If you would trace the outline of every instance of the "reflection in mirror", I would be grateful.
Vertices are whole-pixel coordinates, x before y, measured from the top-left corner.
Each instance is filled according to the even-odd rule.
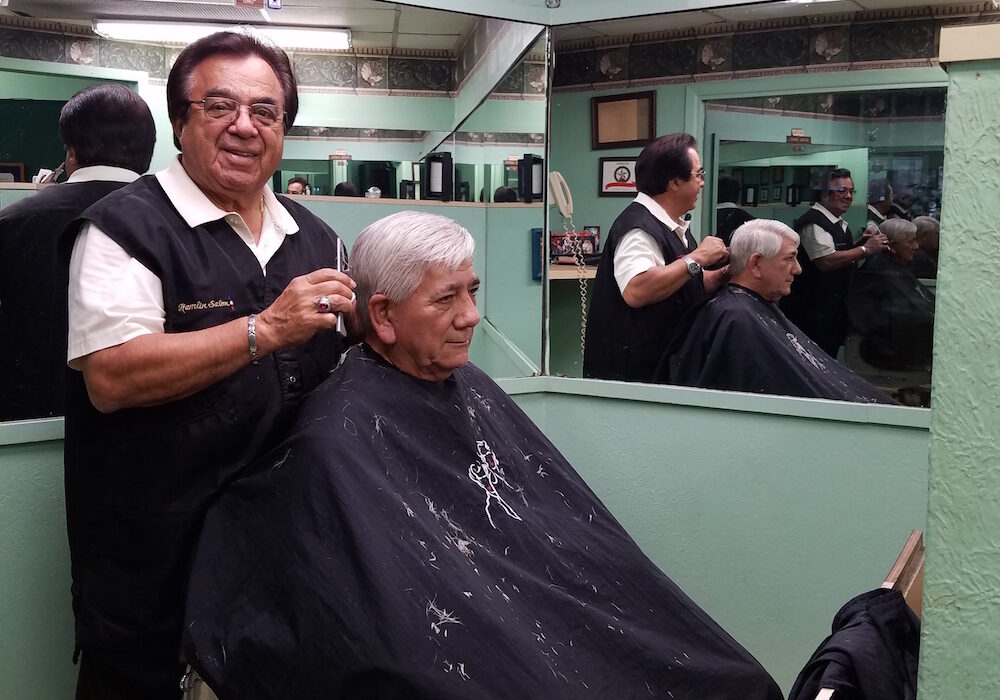
[[[936,267],[943,161],[945,88],[924,88],[859,92],[797,94],[710,101],[706,106],[706,134],[739,135],[739,140],[719,139],[716,169],[716,234],[726,239],[735,223],[747,217],[780,220],[803,235],[798,259],[803,270],[779,305],[791,321],[842,363],[903,403],[929,406]],[[815,212],[838,214],[848,224],[841,243],[832,249],[831,233],[811,218]],[[864,256],[835,272],[814,261],[841,250],[846,257]],[[881,245],[868,237],[868,233],[881,233],[887,240]],[[850,178],[829,178],[840,169],[850,171]],[[839,287],[825,279],[827,274],[837,275]]]
[[[401,207],[397,199],[421,200],[422,158],[433,148],[455,154],[453,130],[483,103],[530,103],[537,116],[535,125],[518,124],[518,133],[544,134],[545,51],[532,50],[542,27],[372,0],[318,0],[305,7],[286,3],[281,13],[266,14],[252,8],[185,5],[183,19],[209,19],[237,24],[255,24],[279,20],[287,24],[347,26],[353,30],[351,50],[325,53],[288,48],[299,83],[300,107],[295,126],[285,139],[283,159],[271,182],[273,190],[285,193],[292,178],[304,180],[308,196],[301,200],[350,243],[364,225]],[[0,76],[6,97],[0,104],[6,128],[0,138],[1,161],[20,165],[17,169],[0,166],[0,209],[37,192],[37,187],[23,182],[43,168],[53,169],[66,157],[56,131],[59,109],[80,88],[103,82],[119,82],[139,92],[152,108],[158,135],[150,173],[164,168],[175,155],[165,105],[165,79],[181,47],[152,39],[136,44],[97,37],[89,27],[94,16],[140,17],[147,3],[122,4],[111,0],[9,0],[0,11]],[[536,207],[516,216],[519,234],[483,209],[441,209],[467,227],[478,240],[477,265],[484,270],[491,224],[517,239],[496,246],[497,261],[490,268],[502,280],[506,265],[526,268],[520,285],[536,299],[514,296],[509,305],[540,306],[541,289],[530,273],[529,230],[542,227],[542,210]],[[530,330],[515,342],[505,333],[489,331],[485,364],[495,376],[536,373],[541,341],[532,340],[541,324],[540,312],[517,322]],[[463,170],[445,199],[475,201],[485,185],[485,161],[470,175]],[[30,382],[51,387],[63,368],[54,363],[48,370],[30,373]],[[383,201],[326,199],[325,195],[344,194],[348,182],[358,195],[379,192]],[[6,420],[60,415],[57,401],[36,412],[4,414]],[[481,132],[493,134],[511,130],[487,121]],[[507,302],[501,298],[495,304],[499,318]],[[482,102],[499,82],[495,98]],[[490,165],[502,172],[502,159]],[[0,308],[12,299],[5,292]],[[18,256],[4,256],[13,265]],[[9,395],[9,381],[0,390]],[[424,206],[449,206],[427,201]]]
[[[898,25],[874,9],[852,17],[806,18],[793,3],[774,3],[764,8],[725,8],[558,27],[554,36],[556,60],[551,107],[551,170],[561,172],[574,198],[573,231],[600,231],[602,248],[617,246],[624,232],[610,230],[634,197],[609,196],[604,179],[619,171],[633,175],[642,146],[593,149],[592,100],[651,91],[655,94],[657,134],[687,132],[699,137],[694,153],[707,171],[704,190],[694,205],[679,208],[672,218],[676,224],[690,211],[692,240],[649,268],[677,268],[673,284],[684,286],[687,273],[705,279],[714,273],[712,256],[695,252],[713,232],[727,233],[751,216],[792,223],[812,205],[816,186],[837,166],[850,168],[857,196],[843,214],[852,234],[844,242],[842,276],[858,282],[842,290],[848,332],[831,357],[818,348],[819,357],[790,348],[809,368],[837,362],[883,393],[906,404],[927,405],[930,373],[929,358],[937,236],[934,218],[939,216],[943,137],[944,88],[913,89],[917,86],[944,85],[944,73],[933,64],[937,53],[936,32],[942,18],[922,7],[905,10],[906,23]],[[584,377],[584,339],[598,331],[586,325],[600,294],[600,276],[616,277],[604,257],[596,270],[551,266],[550,365],[552,373]],[[869,185],[883,193],[873,194],[873,211],[912,217],[927,215],[911,264],[906,257],[913,245],[909,226],[860,239],[867,222]],[[758,392],[820,396],[761,381],[757,386],[720,386],[701,379],[695,385]],[[678,188],[696,182],[694,157],[676,164]],[[640,294],[630,306],[618,287],[622,315],[637,318],[649,311]],[[667,368],[670,343],[687,329],[652,340]],[[877,272],[880,284],[892,279],[892,288],[873,293],[863,281]],[[922,347],[918,356],[888,358],[887,348]],[[793,275],[792,293],[810,274]],[[735,366],[748,356],[737,351],[727,366]],[[756,23],[752,30],[739,23],[750,14]],[[907,35],[907,46],[885,37]],[[719,175],[736,178],[727,185],[716,182]],[[728,205],[720,196],[727,186],[731,192]],[[834,67],[850,65],[850,75]],[[622,339],[619,349],[636,344]],[[797,328],[794,337],[810,337]],[[698,265],[684,264],[685,255]],[[775,375],[789,374],[778,366]]]

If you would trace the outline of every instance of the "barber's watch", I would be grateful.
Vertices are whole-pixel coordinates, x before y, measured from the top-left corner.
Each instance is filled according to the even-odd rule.
[[[684,256],[683,260],[691,276],[696,276],[703,270],[700,264],[692,258],[688,256]]]

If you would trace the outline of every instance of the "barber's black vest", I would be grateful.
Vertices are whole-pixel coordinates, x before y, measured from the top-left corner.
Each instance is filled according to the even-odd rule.
[[[780,301],[780,307],[789,319],[832,356],[836,357],[836,348],[842,344],[847,330],[847,293],[853,269],[852,265],[829,271],[822,271],[812,262],[801,243],[798,250],[798,258],[802,271],[792,284],[791,293]],[[845,231],[839,223],[832,222],[819,210],[811,208],[793,222],[793,228],[800,234],[808,224],[815,224],[831,235],[836,251],[847,250],[857,246],[848,227]]]
[[[89,401],[81,375],[75,372],[67,399],[65,458],[66,499],[78,647],[144,679],[160,678],[169,683],[178,653],[189,563],[205,511],[216,496],[252,459],[278,442],[298,402],[335,367],[344,348],[335,331],[323,331],[300,347],[276,351],[192,396],[160,406],[99,413]],[[190,229],[152,176],[145,177],[106,198],[82,214],[161,279],[167,334],[199,330],[264,310],[293,278],[336,261],[336,234],[303,207],[281,196],[280,200],[301,229],[287,237],[267,264],[266,277],[249,248],[223,219]]]
[[[593,295],[587,319],[583,372],[585,377],[646,382],[651,382],[659,360],[684,315],[692,308],[706,300],[702,274],[693,277],[667,299],[638,308],[631,307],[624,301],[615,278],[614,254],[623,236],[637,227],[652,236],[659,243],[666,265],[694,250],[696,245],[689,231],[683,244],[674,232],[657,219],[641,204],[633,202],[620,214],[611,227],[593,287]]]

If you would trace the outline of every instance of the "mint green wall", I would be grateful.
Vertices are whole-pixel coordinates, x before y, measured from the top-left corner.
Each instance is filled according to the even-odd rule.
[[[62,472],[62,420],[55,420],[0,424],[0,534],[0,637],[0,699],[44,700],[73,697],[75,670],[71,663],[74,646],[73,620],[70,599],[69,556],[65,525]]]
[[[931,459],[923,633],[920,673],[920,700],[996,697],[1000,684],[1000,605],[996,604],[1000,588],[1000,503],[1000,444],[998,440],[1000,367],[995,344],[1000,328],[1000,289],[996,269],[997,222],[1000,218],[1000,203],[996,195],[997,162],[1000,152],[996,129],[996,97],[1000,92],[1000,60],[950,64],[941,235],[934,356],[934,409],[931,426]]]

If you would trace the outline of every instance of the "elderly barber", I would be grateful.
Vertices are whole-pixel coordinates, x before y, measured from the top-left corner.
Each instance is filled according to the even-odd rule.
[[[69,362],[79,373],[71,385],[66,422],[66,491],[78,652],[83,652],[77,698],[177,698],[181,620],[188,566],[206,508],[251,459],[280,439],[293,408],[336,364],[345,344],[336,327],[339,316],[353,313],[353,281],[335,269],[340,242],[328,226],[290,199],[276,197],[267,186],[281,158],[284,136],[294,122],[298,104],[295,79],[286,53],[245,34],[224,32],[196,41],[179,54],[167,81],[167,106],[179,155],[164,171],[140,179],[87,210],[70,261]]]

